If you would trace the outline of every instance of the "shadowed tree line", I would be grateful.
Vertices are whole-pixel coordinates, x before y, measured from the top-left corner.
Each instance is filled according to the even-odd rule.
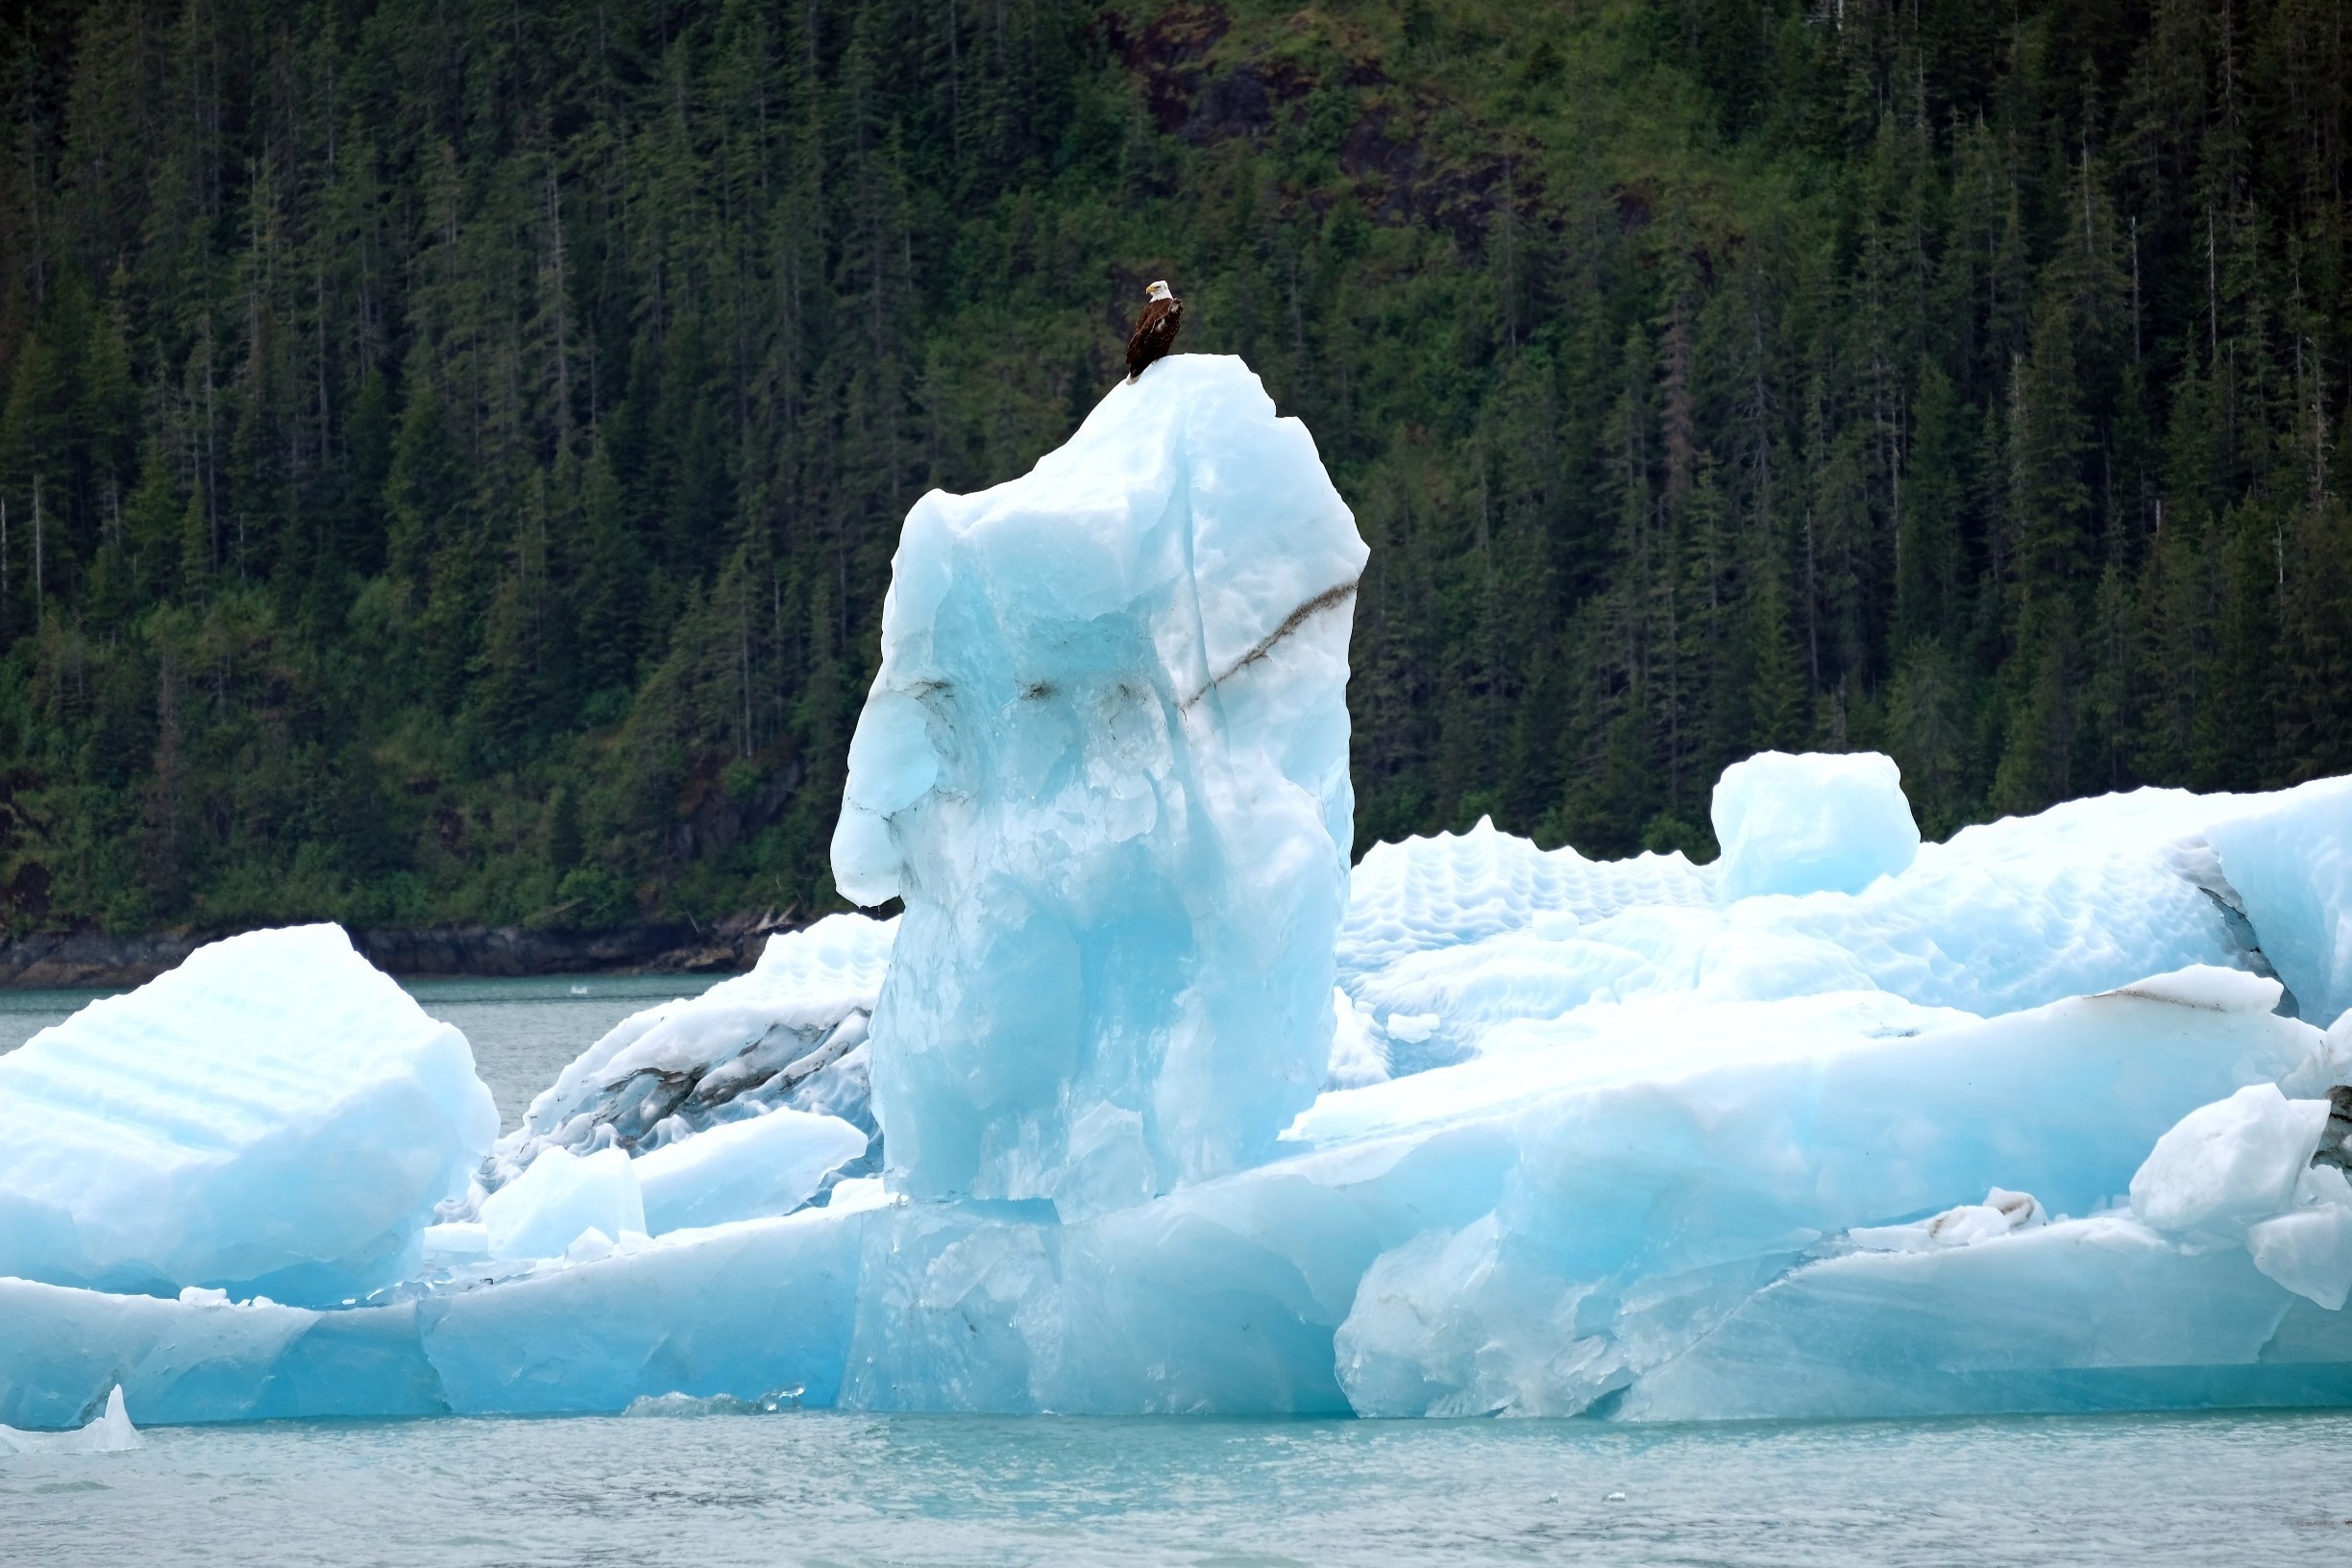
[[[214,928],[320,915],[361,925],[525,921],[575,927],[836,906],[824,856],[900,517],[922,489],[996,483],[1064,438],[1111,381],[1145,281],[1166,275],[1187,300],[1186,350],[1242,353],[1312,431],[1374,550],[1359,604],[1353,702],[1361,840],[1497,821],[1589,851],[1708,849],[1706,795],[1723,764],[1761,746],[1890,750],[1928,831],[2138,783],[2257,789],[2352,768],[2352,540],[2336,471],[2352,398],[2346,199],[2348,0],[1453,3],[1329,7],[1009,0],[440,3],[12,3],[0,7],[0,927]]]

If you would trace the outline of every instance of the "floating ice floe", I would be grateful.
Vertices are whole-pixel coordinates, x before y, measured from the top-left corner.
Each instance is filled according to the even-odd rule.
[[[908,521],[885,622],[885,662],[858,732],[835,870],[853,896],[906,900],[896,924],[845,916],[772,941],[753,974],[624,1022],[572,1065],[416,1242],[429,1196],[409,1200],[407,1273],[352,1304],[251,1287],[262,1274],[0,1280],[0,1420],[30,1429],[76,1426],[117,1386],[147,1422],[459,1412],[720,1409],[777,1389],[807,1407],[1023,1411],[1560,1415],[1663,1420],[2352,1404],[2352,779],[2243,797],[2144,789],[1920,841],[1886,758],[1764,755],[1733,767],[1713,798],[1720,863],[1659,854],[1605,863],[1478,827],[1375,848],[1346,872],[1345,596],[1362,552],[1306,440],[1234,361],[1172,357],[1122,388],[1032,477],[975,498],[928,497]],[[326,1087],[249,1112],[221,1076],[186,1075],[177,1126],[313,1126]],[[267,996],[279,980],[256,947],[206,963],[229,993]],[[129,1068],[119,1036],[66,1028],[93,1081]],[[150,1135],[93,1090],[91,1147]],[[0,1161],[0,1215],[32,1178]]]
[[[144,1441],[129,1418],[120,1385],[109,1390],[103,1411],[78,1429],[61,1432],[27,1432],[0,1424],[0,1451],[15,1454],[92,1454],[130,1452],[145,1447]]]
[[[201,948],[178,968],[129,994],[97,1001],[0,1060],[0,1274],[109,1290],[171,1292],[191,1284],[324,1305],[402,1280],[417,1268],[419,1236],[442,1201],[459,1190],[497,1133],[496,1112],[461,1033],[434,1019],[355,952],[339,927],[317,925],[239,936]]]

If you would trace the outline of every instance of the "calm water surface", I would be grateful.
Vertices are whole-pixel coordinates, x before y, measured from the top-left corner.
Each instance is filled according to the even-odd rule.
[[[870,1416],[812,1412],[771,1415],[301,1424],[157,1431],[132,1455],[0,1457],[0,1563],[845,1564],[1425,1564],[1548,1562],[1629,1564],[2342,1563],[2352,1552],[2352,1415],[2300,1414],[1629,1429],[1587,1423],[1366,1423]],[[712,984],[708,976],[420,982],[410,988],[428,1010],[466,1031],[508,1128],[567,1061],[629,1012]],[[0,992],[0,1050],[10,1049],[99,993]]]
[[[1629,1430],[1589,1423],[1379,1423],[860,1416],[817,1413],[269,1426],[152,1431],[146,1450],[126,1455],[0,1458],[0,1557],[12,1563],[193,1562],[502,1564],[1372,1564],[1564,1563],[1865,1565],[2340,1562],[2352,1544],[2352,1417],[2307,1414]]]

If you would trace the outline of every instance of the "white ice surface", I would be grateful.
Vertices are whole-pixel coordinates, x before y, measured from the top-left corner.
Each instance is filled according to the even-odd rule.
[[[481,1206],[480,1221],[487,1256],[501,1261],[559,1256],[585,1232],[596,1229],[608,1238],[647,1231],[646,1204],[630,1157],[616,1148],[600,1149],[583,1158],[552,1145],[541,1150],[522,1176],[491,1194]]]
[[[1342,990],[1334,989],[1335,1035],[1326,1080],[1326,1089],[1352,1089],[1385,1080],[1391,1076],[1390,1039],[1397,1038],[1399,1020],[1392,1018],[1386,1030],[1370,1017],[1368,1011],[1359,1008]],[[1409,1026],[1403,1033],[1414,1033]]]
[[[2247,1230],[2247,1249],[2257,1269],[2275,1282],[2329,1311],[2340,1311],[2352,1289],[2352,1209],[2333,1202],[2316,1204],[2258,1221]]]
[[[1512,1128],[1517,1156],[1489,1213],[1421,1236],[1371,1265],[1337,1341],[1342,1379],[1355,1409],[1369,1413],[1574,1413],[1629,1387],[1703,1338],[1739,1304],[1851,1227],[1888,1227],[1998,1188],[2033,1194],[2049,1213],[2086,1213],[2114,1202],[2159,1136],[2193,1107],[2291,1070],[2318,1044],[2309,1027],[2261,1011],[2224,1011],[2169,1000],[2159,988],[2072,1000],[1991,1020],[1891,1016],[1852,1003],[1721,1004],[1681,1015],[1629,1006],[1584,1021],[1580,1049],[1495,1056],[1345,1095],[1331,1095],[1297,1130],[1311,1139],[1410,1138],[1433,1117],[1484,1115]]]
[[[355,952],[339,927],[317,925],[237,936],[198,949],[182,966],[128,994],[96,1001],[0,1061],[0,1274],[114,1289],[172,1291],[189,1284],[331,1304],[400,1280],[416,1267],[418,1235],[496,1137],[497,1115],[461,1033],[432,1018]]]
[[[1576,1035],[1581,1009],[1626,1004],[1772,1003],[1874,990],[1926,1007],[1994,1017],[2196,965],[2266,971],[2266,942],[2295,952],[2338,940],[2332,914],[2349,894],[2324,892],[2320,873],[2259,900],[2269,920],[2246,919],[2207,831],[2278,803],[2311,802],[2293,821],[2307,821],[2333,798],[2310,786],[2278,797],[2204,796],[2161,790],[2063,804],[2041,815],[1964,829],[1948,844],[1921,845],[1907,867],[1852,891],[1724,897],[1719,866],[1691,868],[1678,856],[1595,864],[1491,830],[1376,846],[1359,867],[1340,946],[1340,981],[1353,1001],[1376,1020],[1435,1018],[1433,1036],[1398,1066],[1437,1066],[1472,1054],[1540,1049]],[[1777,821],[1798,807],[1760,796],[1769,781],[1810,794],[1805,768],[1833,759],[1783,758],[1776,771],[1747,776],[1745,810]],[[1895,847],[1852,849],[1861,864],[1892,864]],[[2255,885],[2267,888],[2262,862],[2242,851]],[[1899,847],[1901,837],[1881,821],[1877,830]]]
[[[1337,965],[1343,979],[1352,982],[1409,954],[1461,945],[1536,925],[1548,938],[1571,935],[1581,922],[1600,920],[1628,909],[1657,906],[1707,906],[1715,902],[1712,867],[1695,868],[1680,854],[1648,854],[1621,862],[1591,862],[1568,847],[1545,852],[1529,841],[1499,831],[1488,817],[1468,831],[1373,845],[1352,873],[1348,906],[1337,943]]]
[[[2129,1191],[2133,1213],[2143,1222],[2160,1230],[2242,1235],[2248,1224],[2290,1208],[2327,1121],[2328,1101],[2287,1099],[2272,1082],[2246,1086],[2227,1099],[2198,1108],[2163,1135],[2132,1179]]]

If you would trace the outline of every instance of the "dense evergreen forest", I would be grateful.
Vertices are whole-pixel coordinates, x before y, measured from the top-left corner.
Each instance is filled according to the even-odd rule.
[[[2352,542],[2337,465],[2352,408],[2351,0],[1436,0],[1297,8],[1250,0],[8,0],[0,32],[0,927],[209,930],[305,915],[366,925],[494,921],[577,927],[833,906],[825,851],[899,519],[921,490],[1004,480],[1063,438],[1112,380],[1145,280],[1165,275],[1188,301],[1185,349],[1242,353],[1314,434],[1374,552],[1358,613],[1353,698],[1361,842],[1477,820],[1597,852],[1708,845],[1706,794],[1722,764],[1757,747],[1882,747],[1897,757],[1928,831],[2140,782],[2250,789],[2352,768]]]

